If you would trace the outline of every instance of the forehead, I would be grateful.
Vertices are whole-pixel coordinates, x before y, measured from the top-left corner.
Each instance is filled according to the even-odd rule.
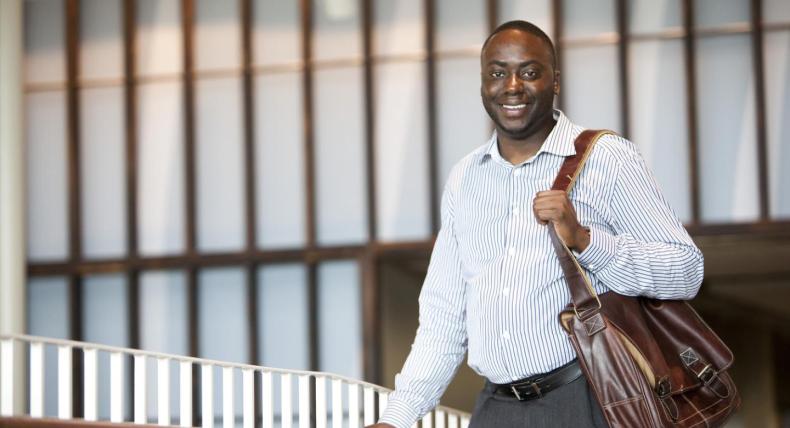
[[[484,65],[492,61],[501,61],[503,62],[533,60],[550,65],[552,62],[551,50],[548,44],[541,38],[533,34],[517,29],[508,29],[495,34],[486,45],[481,53],[481,60]]]

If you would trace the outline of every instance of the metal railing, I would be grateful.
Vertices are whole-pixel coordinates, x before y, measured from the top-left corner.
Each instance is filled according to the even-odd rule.
[[[73,358],[82,358],[82,385],[83,421],[133,422],[137,424],[156,423],[163,426],[174,424],[174,418],[181,427],[193,427],[193,367],[200,367],[200,420],[205,428],[221,423],[224,428],[239,426],[250,428],[261,425],[265,428],[349,427],[358,428],[375,422],[386,407],[389,390],[380,386],[329,373],[288,370],[233,363],[73,341],[23,335],[0,335],[0,417],[17,417],[44,418],[45,388],[57,388],[57,419],[73,420]],[[440,406],[414,425],[426,428],[467,428],[469,421],[469,414]],[[56,366],[57,380],[56,385],[45,384],[45,350],[48,346],[57,350]],[[156,407],[155,417],[148,415],[148,360],[155,361]],[[175,416],[171,413],[171,366],[178,366],[179,409]],[[99,382],[109,383],[109,418],[99,418]],[[109,353],[109,379],[99,379],[99,353]],[[27,412],[21,415],[13,410],[18,407],[19,391],[27,386]],[[234,379],[241,372],[241,416],[237,412]],[[24,370],[24,359],[29,363],[26,385],[15,383],[15,370]],[[128,385],[124,362],[132,359],[132,385]],[[215,413],[214,404],[215,392],[221,395],[221,416]],[[217,390],[214,378],[214,368],[221,369],[221,389]],[[260,395],[256,404],[255,377],[259,377]],[[131,402],[130,421],[126,420],[125,404]],[[133,392],[131,400],[125,400],[125,393],[130,387]]]

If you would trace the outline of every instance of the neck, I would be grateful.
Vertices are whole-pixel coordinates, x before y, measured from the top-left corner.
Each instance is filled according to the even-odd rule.
[[[498,146],[501,156],[513,165],[517,165],[532,157],[537,153],[552,130],[556,122],[553,117],[553,112],[539,122],[535,130],[524,135],[514,135],[498,129]]]

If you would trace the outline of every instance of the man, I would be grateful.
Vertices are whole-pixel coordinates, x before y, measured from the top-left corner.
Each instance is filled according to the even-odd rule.
[[[396,380],[396,388],[377,427],[408,428],[437,403],[467,351],[469,366],[488,379],[473,412],[471,427],[606,427],[604,416],[579,369],[574,352],[558,322],[558,314],[570,301],[568,289],[549,239],[546,224],[553,223],[561,239],[576,253],[579,263],[588,272],[597,293],[613,292],[665,299],[691,299],[697,292],[703,276],[703,257],[665,201],[634,145],[621,137],[605,136],[596,144],[569,198],[563,191],[548,191],[565,157],[574,154],[573,141],[582,130],[552,106],[560,85],[553,44],[543,31],[532,24],[516,20],[499,26],[484,44],[481,55],[481,95],[484,106],[497,128],[490,141],[461,160],[453,169],[443,192],[442,222],[420,298],[420,323],[411,353]],[[538,380],[528,391],[514,392],[512,385]]]

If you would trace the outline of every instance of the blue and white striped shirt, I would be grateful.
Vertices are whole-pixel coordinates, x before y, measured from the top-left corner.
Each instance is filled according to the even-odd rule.
[[[551,370],[574,359],[575,354],[558,321],[558,314],[570,301],[568,289],[545,226],[538,223],[531,208],[536,192],[549,189],[565,157],[574,154],[573,141],[584,128],[572,124],[561,111],[554,111],[557,123],[535,156],[514,167],[499,154],[496,136],[454,165],[442,195],[441,225],[419,300],[419,327],[409,356],[395,382],[396,386],[381,420],[400,428],[408,428],[437,404],[468,349],[470,367],[494,383],[506,383]],[[580,223],[590,228],[590,245],[577,257],[599,295],[611,290],[626,295],[642,295],[664,299],[691,299],[697,292],[703,278],[703,256],[663,197],[634,144],[618,136],[605,136],[597,142],[570,195]]]

